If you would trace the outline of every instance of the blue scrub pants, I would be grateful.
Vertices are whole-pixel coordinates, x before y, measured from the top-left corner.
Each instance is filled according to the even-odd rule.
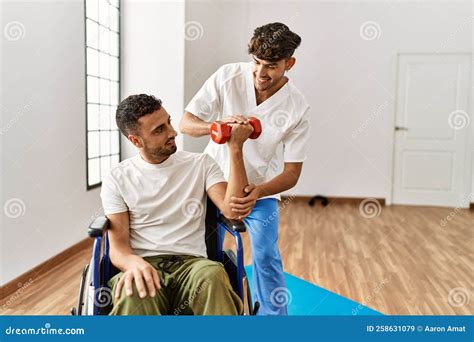
[[[278,239],[278,225],[279,219],[278,200],[274,198],[265,198],[257,201],[253,210],[249,216],[244,219],[250,235],[253,265],[253,288],[252,293],[255,301],[260,302],[260,308],[257,315],[287,315],[287,308],[289,292],[286,288],[281,258],[277,243]]]

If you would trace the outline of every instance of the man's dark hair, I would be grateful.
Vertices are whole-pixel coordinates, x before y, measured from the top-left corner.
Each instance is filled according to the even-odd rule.
[[[117,125],[123,134],[127,136],[130,134],[137,134],[139,126],[138,119],[146,115],[161,109],[162,101],[154,97],[153,95],[140,94],[138,95],[133,95],[129,96],[120,103],[116,111],[116,121]]]
[[[290,30],[285,24],[276,22],[278,23],[270,23],[260,27],[256,28],[248,46],[248,53],[260,59],[272,62],[278,61],[278,60],[290,58],[293,54],[296,48],[300,45],[301,41],[300,36]]]

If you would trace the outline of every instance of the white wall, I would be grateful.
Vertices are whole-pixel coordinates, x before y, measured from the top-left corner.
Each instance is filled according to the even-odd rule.
[[[185,7],[184,1],[144,1],[122,0],[122,19],[121,23],[122,39],[122,59],[121,63],[122,79],[121,97],[123,99],[130,95],[142,93],[152,94],[162,99],[164,107],[170,115],[176,130],[184,107],[184,29]],[[122,135],[122,160],[138,153],[135,147]],[[183,138],[180,134],[176,140],[179,150],[183,145]]]
[[[304,168],[302,178],[294,191],[299,195],[323,194],[330,196],[355,197],[376,197],[385,198],[389,195],[391,159],[390,143],[393,135],[395,72],[394,56],[398,50],[427,51],[471,51],[471,1],[250,1],[226,2],[226,14],[215,20],[222,24],[211,39],[222,44],[216,52],[211,52],[207,42],[201,45],[199,40],[186,45],[186,101],[190,98],[209,75],[222,64],[247,58],[236,50],[240,46],[244,51],[254,28],[269,22],[280,21],[286,23],[302,37],[302,46],[296,51],[297,65],[288,75],[306,96],[312,108],[312,132],[310,154]],[[210,26],[219,8],[215,0],[204,3],[187,6],[186,16]],[[363,40],[360,31],[361,25],[368,21],[376,21],[380,27],[380,38],[372,40]],[[200,150],[203,145],[200,141],[186,140],[185,149]],[[234,52],[231,56],[220,54],[227,49]],[[191,69],[196,76],[191,79],[187,71]],[[207,60],[203,67],[197,63],[202,60]]]
[[[1,2],[1,9],[1,123],[0,127],[1,149],[1,259],[0,284],[4,284],[21,274],[83,239],[87,237],[86,228],[91,218],[102,213],[98,189],[86,192],[85,117],[84,22],[83,1],[71,1]],[[8,34],[5,28],[9,24]]]
[[[246,1],[221,1],[217,0],[203,1],[186,1],[186,23],[188,30],[188,34],[185,46],[185,83],[184,104],[187,105],[206,79],[221,65],[233,62],[239,62],[247,59],[245,40],[248,35],[245,28],[248,28],[247,17],[248,5]],[[208,136],[197,139],[184,135],[184,150],[199,152],[203,151],[209,140]]]

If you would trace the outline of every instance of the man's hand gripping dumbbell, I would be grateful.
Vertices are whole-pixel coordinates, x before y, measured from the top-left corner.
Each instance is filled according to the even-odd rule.
[[[210,130],[210,134],[213,141],[219,144],[223,144],[227,142],[230,138],[232,130],[232,125],[241,124],[250,124],[254,130],[250,136],[250,139],[256,139],[261,135],[262,129],[260,120],[254,117],[247,117],[240,115],[235,115],[226,118],[222,121],[216,121],[211,124]]]

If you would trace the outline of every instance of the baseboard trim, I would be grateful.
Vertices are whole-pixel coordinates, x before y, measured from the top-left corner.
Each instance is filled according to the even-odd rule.
[[[327,198],[329,202],[330,203],[334,202],[332,203],[345,204],[343,203],[351,204],[355,204],[359,205],[360,203],[369,198],[338,197],[322,196]],[[285,199],[305,202],[309,202],[311,200],[313,196],[292,196],[286,195],[281,197],[283,202]],[[378,201],[380,205],[385,206],[386,204],[385,198],[373,198]]]
[[[85,249],[90,249],[94,241],[90,238],[86,238],[47,260],[30,270],[26,272],[2,286],[0,288],[0,301],[2,301],[14,293],[23,286],[28,283],[34,282],[38,278],[54,268],[68,258]]]

